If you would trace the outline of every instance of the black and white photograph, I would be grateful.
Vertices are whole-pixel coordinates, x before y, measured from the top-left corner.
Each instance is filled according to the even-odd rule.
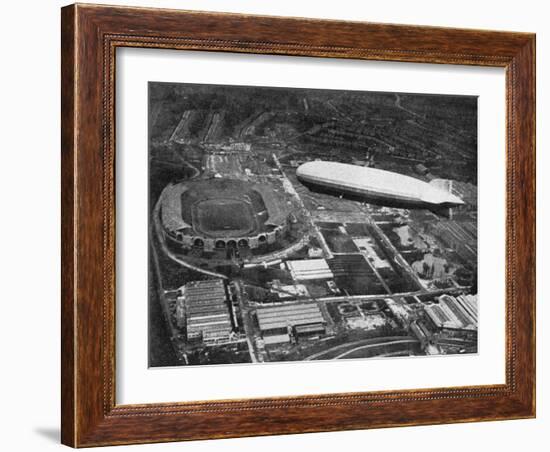
[[[477,254],[478,104],[477,96],[152,82],[148,82],[149,233],[149,367],[185,366],[474,354],[478,351],[478,327]]]

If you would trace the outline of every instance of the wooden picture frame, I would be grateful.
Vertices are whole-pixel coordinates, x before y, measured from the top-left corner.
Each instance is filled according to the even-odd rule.
[[[270,17],[76,4],[62,8],[62,356],[62,443],[75,447],[187,440],[461,422],[528,418],[535,417],[535,38],[534,34],[291,18]],[[115,50],[120,47],[135,47],[302,56],[503,67],[506,73],[506,383],[501,385],[317,395],[311,396],[134,405],[115,404],[115,133]]]

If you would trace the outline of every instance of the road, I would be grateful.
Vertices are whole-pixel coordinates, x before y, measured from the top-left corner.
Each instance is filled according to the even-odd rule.
[[[403,344],[407,343],[411,344],[414,343],[418,343],[418,340],[412,339],[402,339],[404,340],[399,340],[386,342],[378,344],[370,344],[356,347],[341,354],[331,359],[339,359],[343,358],[348,355],[349,355],[358,350],[378,347],[382,346],[386,346],[398,344]]]
[[[410,280],[416,284],[420,288],[424,287],[416,273],[393,244],[391,242],[387,237],[380,227],[375,222],[370,220],[369,224],[382,242],[385,249],[387,251],[391,254],[394,262],[406,273]]]
[[[197,272],[205,274],[212,277],[224,279],[228,279],[226,275],[212,271],[201,268],[193,265],[180,258],[173,253],[168,247],[164,238],[160,221],[160,197],[155,206],[153,213],[153,227],[156,234],[157,240],[161,247],[163,252],[172,260],[184,267],[188,268]]]
[[[172,340],[177,337],[179,333],[171,320],[170,312],[165,298],[166,292],[163,285],[162,278],[160,271],[160,266],[158,258],[157,250],[155,248],[152,238],[152,233],[150,230],[150,241],[151,253],[153,260],[154,265],[153,265],[157,282],[158,289],[157,294],[163,313],[166,322],[169,330],[170,336]]]
[[[251,337],[254,337],[253,332],[253,327],[249,324],[250,320],[249,310],[246,305],[243,299],[243,288],[241,282],[238,280],[234,280],[233,283],[235,287],[235,291],[238,301],[241,312],[241,316],[243,324],[244,331],[246,338],[249,353],[252,363],[256,363],[260,361],[257,356],[255,350],[254,345],[251,340]]]
[[[288,304],[311,302],[330,302],[356,300],[363,300],[363,301],[399,298],[413,296],[434,296],[446,294],[462,294],[469,287],[459,287],[433,290],[422,290],[388,294],[351,295],[323,297],[318,297],[314,299],[310,296],[286,302],[279,301],[274,303],[261,303],[261,306],[278,306]]]
[[[324,237],[319,229],[316,224],[313,217],[310,212],[306,207],[303,201],[291,182],[286,175],[279,160],[275,154],[273,154],[273,159],[276,165],[284,179],[285,183],[284,185],[290,189],[292,193],[291,194],[295,197],[308,220],[319,241],[319,242],[325,253],[327,259],[331,259],[333,255]]]
[[[365,339],[349,343],[341,344],[336,346],[316,353],[305,358],[304,357],[304,361],[316,360],[318,358],[333,351],[355,346],[353,349],[354,350],[369,346],[375,347],[376,346],[390,345],[392,343],[397,343],[401,341],[407,341],[418,342],[418,341],[409,336],[390,336],[390,337]],[[349,350],[345,350],[342,354],[337,356],[345,355]]]
[[[333,253],[336,254],[357,254],[361,255],[370,268],[373,272],[381,284],[388,294],[391,294],[392,292],[388,285],[382,277],[376,268],[370,261],[368,258],[368,254],[365,252],[360,252],[356,253]]]
[[[401,96],[397,93],[395,93],[396,98],[395,101],[395,106],[403,111],[404,111],[410,114],[415,117],[419,118],[424,119],[424,117],[413,111],[402,106],[401,101]]]

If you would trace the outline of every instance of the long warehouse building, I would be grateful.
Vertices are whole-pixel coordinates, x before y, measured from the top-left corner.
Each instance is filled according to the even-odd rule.
[[[319,334],[325,332],[326,322],[319,307],[316,303],[303,303],[299,304],[295,304],[264,308],[256,310],[259,327],[264,337],[286,335],[292,328],[296,334],[302,333],[307,334],[315,332]]]
[[[187,337],[188,341],[201,341],[208,345],[228,340],[232,330],[232,326],[230,318],[225,285],[222,279],[213,280],[195,281],[187,284],[180,289],[182,295],[177,299],[182,301],[185,307]]]

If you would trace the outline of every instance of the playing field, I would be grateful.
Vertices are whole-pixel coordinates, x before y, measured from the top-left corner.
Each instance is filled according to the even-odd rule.
[[[193,211],[193,223],[196,228],[205,234],[217,236],[230,236],[235,237],[245,235],[258,228],[251,208],[247,203],[234,199],[216,199],[202,201],[195,205]]]

